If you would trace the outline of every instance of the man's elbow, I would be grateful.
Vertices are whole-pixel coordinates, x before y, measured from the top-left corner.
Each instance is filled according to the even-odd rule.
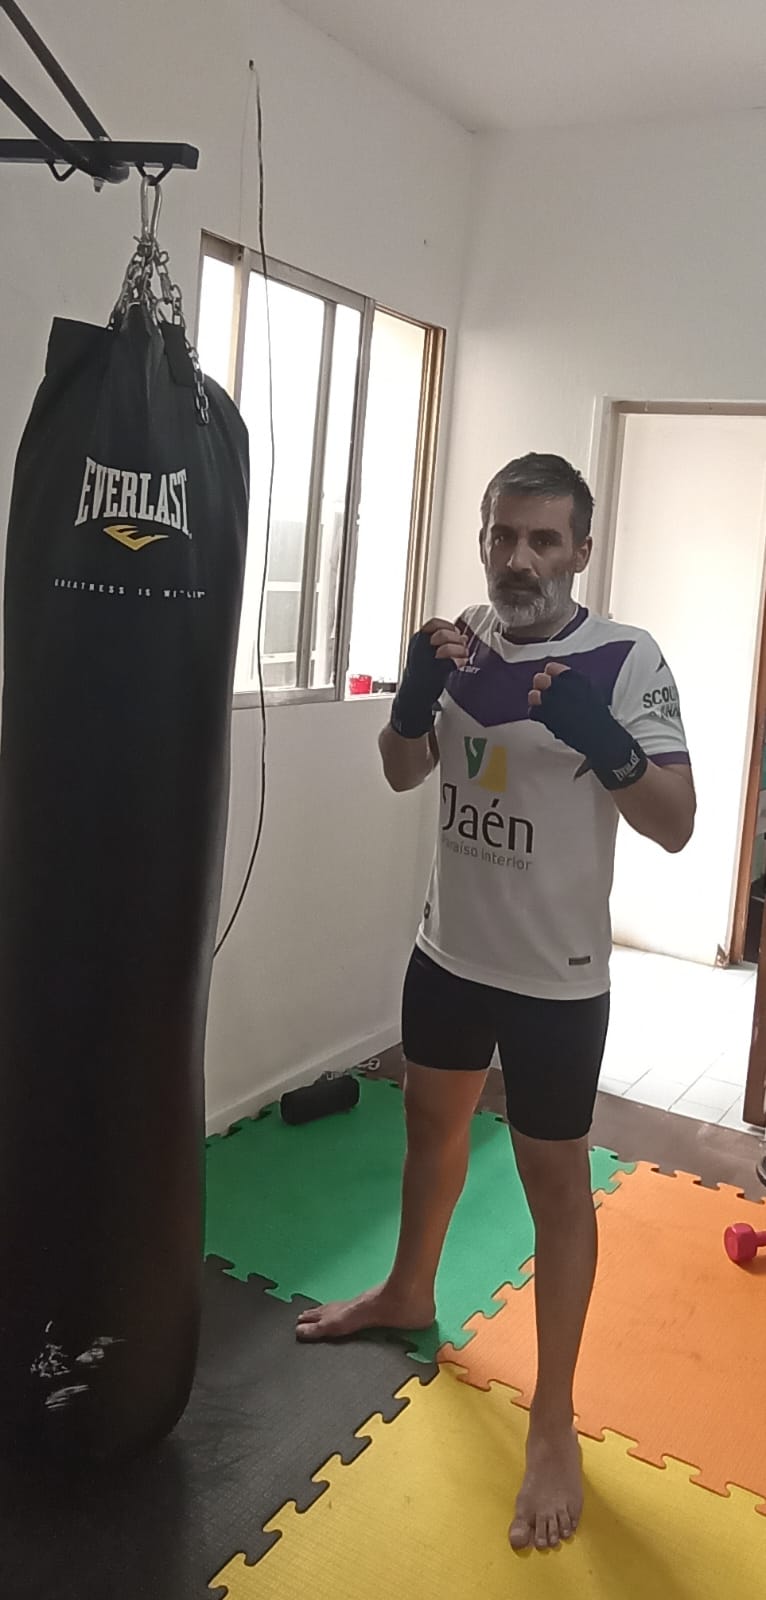
[[[430,765],[422,769],[403,767],[394,763],[387,763],[384,759],[383,766],[384,776],[389,787],[395,794],[402,794],[410,792],[421,786],[426,780],[431,770]]]
[[[676,855],[681,853],[689,843],[693,835],[695,819],[694,810],[689,815],[679,820],[675,825],[660,842],[667,853]]]
[[[387,769],[384,763],[384,776],[389,788],[396,794],[406,793],[416,785],[409,776],[405,776],[400,772],[395,772]]]
[[[388,726],[379,736],[379,748],[385,780],[392,791],[397,794],[408,793],[423,784],[433,769],[433,756],[430,744],[420,741],[410,743],[400,740]]]

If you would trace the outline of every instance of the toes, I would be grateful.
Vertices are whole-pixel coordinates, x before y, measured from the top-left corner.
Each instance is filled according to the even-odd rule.
[[[570,1540],[577,1528],[577,1518],[565,1510],[553,1515],[541,1514],[531,1520],[521,1515],[516,1517],[510,1531],[510,1540],[512,1548],[516,1550],[526,1549],[531,1545],[541,1551],[559,1548],[563,1540]]]
[[[312,1322],[300,1323],[296,1326],[296,1336],[299,1341],[304,1342],[316,1342],[320,1340],[324,1337],[323,1331],[321,1325],[316,1321]]]
[[[510,1540],[512,1548],[516,1550],[528,1549],[532,1541],[532,1528],[527,1518],[519,1515],[513,1522],[510,1532]]]
[[[568,1527],[568,1520],[563,1513],[550,1515],[542,1514],[536,1517],[534,1543],[538,1550],[556,1549],[560,1546],[562,1537],[569,1537],[569,1533],[563,1534],[561,1524],[562,1520],[566,1521]]]
[[[314,1341],[323,1337],[322,1325],[323,1311],[321,1307],[316,1307],[302,1313],[297,1319],[296,1328],[296,1337],[303,1342]]]

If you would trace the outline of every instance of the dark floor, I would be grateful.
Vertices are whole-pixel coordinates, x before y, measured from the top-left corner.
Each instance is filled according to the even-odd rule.
[[[436,1374],[435,1363],[413,1365],[404,1346],[381,1335],[344,1343],[300,1345],[294,1337],[296,1315],[317,1302],[298,1297],[290,1303],[269,1295],[270,1280],[255,1276],[242,1283],[226,1273],[227,1262],[210,1257],[204,1267],[202,1337],[194,1391],[185,1414],[172,1437],[136,1461],[83,1473],[68,1471],[47,1478],[15,1457],[0,1463],[0,1595],[3,1600],[214,1600],[209,1582],[235,1552],[246,1549],[250,1562],[260,1557],[279,1535],[262,1531],[269,1518],[293,1497],[302,1511],[322,1493],[312,1474],[336,1452],[350,1462],[365,1448],[356,1431],[369,1416],[380,1412],[389,1423],[406,1406],[398,1391],[413,1378],[426,1385]]]
[[[666,1172],[683,1171],[696,1175],[706,1186],[727,1183],[736,1186],[746,1197],[756,1200],[764,1199],[764,1189],[756,1174],[756,1164],[764,1154],[764,1146],[751,1134],[709,1124],[605,1094],[598,1094],[591,1143],[611,1150],[625,1161],[647,1160]],[[502,1075],[498,1069],[492,1068],[480,1106],[505,1116],[505,1104]],[[397,1046],[381,1055],[376,1073],[403,1082],[404,1059]]]

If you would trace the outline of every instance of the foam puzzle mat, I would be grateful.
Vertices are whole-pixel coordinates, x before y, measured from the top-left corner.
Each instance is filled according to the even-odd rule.
[[[633,1454],[659,1467],[667,1454],[694,1464],[695,1482],[722,1495],[733,1484],[761,1497],[760,1511],[766,1508],[766,1253],[745,1269],[733,1266],[722,1248],[724,1228],[733,1221],[749,1222],[756,1230],[766,1229],[766,1202],[745,1201],[734,1187],[703,1188],[688,1174],[665,1176],[643,1162],[599,1212],[599,1266],[574,1393],[580,1431],[598,1439],[606,1427],[637,1441]],[[486,1388],[493,1380],[519,1388],[523,1404],[530,1404],[535,1380],[534,1300],[529,1288],[518,1291],[506,1286],[496,1297],[497,1314],[491,1320],[478,1315],[467,1324],[476,1337],[464,1348],[445,1347],[441,1359],[459,1363],[468,1381]]]
[[[766,1205],[744,1200],[734,1188],[705,1188],[685,1173],[667,1177],[647,1164],[631,1165],[600,1149],[591,1153],[591,1173],[601,1241],[600,1268],[575,1391],[586,1475],[586,1511],[575,1541],[556,1552],[513,1554],[507,1533],[523,1468],[528,1405],[534,1381],[533,1233],[504,1122],[487,1112],[473,1117],[470,1177],[449,1238],[439,1285],[440,1325],[403,1342],[378,1334],[333,1345],[296,1342],[294,1320],[305,1304],[355,1293],[388,1270],[398,1227],[404,1133],[401,1091],[388,1082],[362,1080],[358,1111],[298,1129],[283,1125],[276,1109],[208,1143],[209,1204],[203,1335],[198,1375],[189,1408],[172,1438],[124,1474],[61,1485],[47,1498],[12,1464],[0,1483],[5,1515],[0,1533],[0,1592],[13,1600],[203,1600],[227,1593],[235,1600],[390,1600],[575,1600],[750,1600],[766,1569],[766,1469],[764,1465],[766,1258],[739,1269],[723,1253],[722,1232],[731,1221],[766,1225]]]
[[[352,1297],[387,1275],[396,1249],[405,1140],[402,1095],[393,1082],[360,1079],[360,1105],[350,1113],[297,1127],[284,1125],[276,1107],[207,1142],[207,1251],[232,1261],[232,1274],[243,1279],[255,1272],[274,1281],[274,1295],[287,1301],[297,1293],[321,1302]],[[490,1317],[498,1308],[492,1297],[501,1284],[520,1286],[528,1279],[534,1240],[532,1224],[514,1160],[507,1125],[491,1113],[472,1117],[469,1177],[447,1240],[438,1282],[439,1324],[431,1329],[406,1336],[414,1359],[431,1361],[440,1345],[448,1341],[457,1347],[472,1338],[464,1323],[476,1311]],[[592,1186],[598,1203],[633,1166],[598,1148],[591,1153]]]
[[[474,1337],[441,1348],[439,1377],[426,1387],[404,1386],[411,1404],[390,1424],[375,1414],[358,1432],[366,1447],[350,1466],[332,1457],[314,1478],[323,1492],[306,1513],[288,1502],[266,1527],[282,1538],[256,1565],[244,1542],[215,1577],[233,1600],[271,1600],[308,1591],[314,1600],[381,1600],[393,1592],[405,1600],[488,1600],[505,1595],[530,1600],[643,1600],[655,1593],[663,1600],[740,1600],[758,1591],[766,1566],[766,1470],[764,1466],[766,1266],[762,1257],[743,1270],[730,1263],[721,1243],[725,1226],[737,1220],[764,1227],[766,1203],[748,1202],[733,1187],[706,1188],[688,1174],[665,1175],[643,1162],[621,1179],[599,1208],[600,1265],[576,1392],[586,1483],[585,1513],[575,1540],[555,1552],[514,1554],[507,1541],[515,1494],[523,1472],[526,1413],[535,1378],[533,1283],[505,1287],[494,1296],[494,1314],[469,1317],[463,1331]]]
[[[632,1600],[742,1600],[759,1592],[766,1569],[766,1523],[753,1514],[753,1499],[738,1490],[728,1499],[702,1493],[690,1483],[690,1467],[670,1460],[662,1472],[628,1456],[629,1441],[614,1434],[583,1442],[586,1489],[585,1516],[574,1542],[553,1552],[513,1554],[507,1538],[515,1488],[522,1472],[526,1420],[511,1391],[496,1384],[486,1393],[459,1381],[447,1366],[433,1383],[411,1394],[411,1403],[392,1424],[375,1415],[359,1432],[370,1444],[350,1467],[331,1459],[316,1477],[327,1489],[307,1513],[287,1505],[271,1525],[283,1536],[255,1567],[239,1551],[215,1578],[232,1600],[286,1600],[306,1594],[318,1600],[448,1600]]]

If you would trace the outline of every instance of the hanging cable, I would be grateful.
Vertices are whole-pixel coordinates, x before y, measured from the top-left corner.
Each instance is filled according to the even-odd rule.
[[[265,818],[267,786],[267,727],[262,642],[271,536],[276,453],[275,434],[272,333],[268,265],[265,237],[265,172],[263,138],[263,112],[260,80],[254,63],[250,61],[250,69],[255,73],[256,93],[256,131],[258,186],[258,246],[264,283],[267,342],[267,369],[270,448],[270,464],[263,565],[257,623],[256,654],[261,730],[260,769],[260,795],[254,842],[242,886],[233,911],[215,949],[216,957],[228,938],[240,912],[249,887],[262,838]]]

